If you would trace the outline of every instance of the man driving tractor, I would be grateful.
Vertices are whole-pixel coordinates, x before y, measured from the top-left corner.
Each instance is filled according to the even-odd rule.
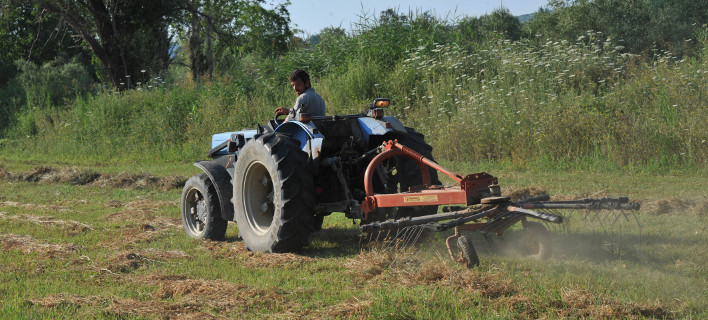
[[[294,91],[298,97],[291,109],[280,107],[274,110],[276,115],[287,115],[285,121],[294,120],[299,119],[300,114],[306,113],[312,116],[326,116],[324,99],[312,88],[308,73],[300,69],[298,69],[289,74],[289,80]]]

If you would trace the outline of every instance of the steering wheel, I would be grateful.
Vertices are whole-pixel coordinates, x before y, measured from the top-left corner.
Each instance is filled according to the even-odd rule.
[[[277,114],[273,119],[268,122],[273,130],[276,128],[285,121],[285,118],[279,119],[280,116],[286,116],[284,117],[288,116],[284,114]]]

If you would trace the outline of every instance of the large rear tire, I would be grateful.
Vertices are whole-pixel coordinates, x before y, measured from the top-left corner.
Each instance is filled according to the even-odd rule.
[[[247,248],[252,251],[275,252],[285,252],[296,251],[307,245],[309,235],[314,229],[313,225],[315,197],[315,189],[307,154],[300,149],[300,143],[288,136],[277,133],[268,133],[256,137],[244,146],[239,153],[239,159],[236,163],[233,187],[235,216],[241,236]]]
[[[188,179],[183,188],[181,202],[181,215],[184,229],[187,235],[193,238],[200,239],[223,240],[227,227],[227,222],[221,218],[221,211],[217,193],[211,181],[205,173],[192,176]]]

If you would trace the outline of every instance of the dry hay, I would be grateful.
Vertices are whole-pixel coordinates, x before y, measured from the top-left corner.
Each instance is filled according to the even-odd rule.
[[[180,217],[164,217],[156,216],[161,208],[166,207],[175,207],[174,202],[168,201],[161,201],[139,200],[126,203],[115,201],[107,202],[106,206],[125,209],[120,211],[108,214],[105,219],[110,222],[127,223],[126,225],[120,227],[117,231],[117,239],[110,239],[101,243],[102,247],[116,248],[131,247],[137,243],[152,241],[154,238],[166,236],[170,230],[179,230],[183,227]]]
[[[164,250],[152,248],[149,248],[139,251],[140,255],[146,257],[150,259],[161,260],[165,260],[182,259],[190,257],[187,253],[181,250]]]
[[[557,310],[556,314],[562,317],[598,319],[615,319],[620,318],[624,319],[645,317],[652,318],[669,318],[670,314],[665,309],[658,305],[642,305],[631,303],[624,303],[612,300],[608,298],[588,292],[584,290],[576,290],[564,288],[561,291],[561,299],[550,303],[549,307]]]
[[[173,201],[162,201],[140,200],[124,203],[114,200],[112,200],[103,205],[114,208],[122,208],[123,210],[109,214],[107,217],[107,221],[118,222],[122,222],[126,221],[130,222],[151,223],[158,224],[162,223],[166,226],[181,226],[181,221],[177,222],[180,218],[170,218],[156,217],[157,213],[164,207],[175,208],[179,206]]]
[[[103,297],[97,296],[83,296],[65,293],[60,293],[55,295],[51,295],[41,298],[35,298],[29,299],[29,302],[34,305],[42,306],[47,308],[51,308],[59,306],[82,306],[89,305],[91,306],[99,304],[109,300],[109,299]]]
[[[698,215],[704,217],[708,216],[708,200],[703,200],[699,202],[699,203],[696,207],[696,211]]]
[[[552,315],[562,318],[586,318],[597,319],[650,317],[651,318],[667,318],[671,316],[662,305],[627,303],[613,300],[603,296],[583,291],[562,289],[562,300],[550,300],[546,297],[536,296],[516,287],[511,278],[498,268],[467,270],[437,258],[422,261],[411,252],[393,252],[387,250],[363,252],[347,261],[346,266],[355,283],[369,287],[379,287],[383,284],[409,287],[418,286],[428,286],[444,288],[455,288],[468,293],[472,303],[479,303],[479,297],[484,298],[482,303],[492,305],[497,309],[506,309],[519,314],[519,318],[540,318]],[[365,309],[367,305],[357,306]],[[339,314],[330,314],[335,317]]]
[[[268,253],[247,251],[245,254],[245,259],[244,264],[250,268],[269,268],[298,267],[304,264],[313,262],[315,259],[310,257],[297,255],[290,253]]]
[[[57,257],[65,257],[73,254],[79,251],[79,248],[75,245],[70,243],[68,244],[49,244],[41,242],[28,235],[6,234],[2,234],[0,237],[0,243],[4,251],[18,250],[26,254],[33,253],[52,258]]]
[[[54,205],[31,204],[15,202],[16,201],[1,201],[0,206],[4,206],[20,208],[25,208],[31,210],[41,210],[59,212],[70,212],[73,211],[65,207]]]
[[[0,180],[5,180],[10,178],[11,174],[11,173],[4,169],[5,168],[0,167]]]
[[[167,177],[158,177],[144,173],[135,174],[125,173],[121,173],[117,175],[107,174],[100,174],[95,180],[91,182],[91,185],[103,187],[121,188],[144,189],[148,188],[155,189],[160,189],[166,191],[171,189],[180,188],[183,186],[187,179],[181,176]]]
[[[158,290],[153,294],[154,300],[146,301],[140,301],[133,299],[114,299],[112,305],[108,307],[107,312],[121,317],[132,316],[157,316],[170,319],[216,318],[220,315],[226,315],[253,308],[266,309],[283,308],[285,295],[273,289],[256,289],[240,284],[224,281],[215,280],[193,279],[180,275],[147,275],[133,277],[132,281],[141,285],[158,286]]]
[[[100,247],[117,249],[118,248],[133,248],[136,244],[148,242],[167,235],[170,228],[176,228],[172,218],[163,218],[151,224],[144,223],[138,224],[131,224],[119,229],[117,235],[100,243]]]
[[[133,251],[120,253],[111,258],[106,261],[106,267],[101,270],[108,270],[114,273],[129,273],[148,265],[158,262],[190,257],[184,251],[176,250],[144,249],[136,252]]]
[[[516,201],[525,199],[537,196],[544,195],[548,194],[546,190],[539,186],[531,186],[529,187],[515,188],[511,188],[508,190],[503,190],[503,195],[511,197],[511,201]]]
[[[103,174],[90,171],[80,170],[74,167],[56,169],[49,166],[38,166],[25,173],[12,173],[0,168],[0,179],[39,183],[66,183],[78,185],[90,185],[102,187],[125,188],[139,189],[146,188],[168,190],[182,187],[187,179],[181,176],[158,177],[145,173],[132,174],[128,173],[121,173],[117,175],[104,173]]]
[[[471,293],[477,293],[485,297],[509,296],[517,292],[509,280],[493,270],[485,273],[470,272],[460,271],[460,267],[451,265],[439,257],[427,258],[424,262],[413,250],[404,252],[387,250],[374,250],[363,252],[347,261],[346,266],[356,282],[363,283],[371,286],[375,286],[381,283],[397,283],[403,286],[411,287],[420,285],[446,287],[455,287]]]
[[[236,242],[231,242],[204,240],[205,248],[210,251],[211,255],[216,258],[234,258],[240,260],[246,267],[262,269],[263,268],[289,268],[298,267],[317,260],[311,257],[298,255],[291,253],[276,253],[254,252],[248,250],[242,241]]]
[[[58,169],[48,166],[38,166],[25,173],[15,173],[5,172],[5,179],[19,181],[42,183],[67,183],[80,185],[87,184],[95,180],[99,175],[98,173],[83,171],[81,171],[74,167]]]
[[[0,219],[4,219],[17,221],[22,222],[27,222],[38,225],[43,226],[57,226],[75,233],[86,232],[84,231],[95,230],[90,225],[72,220],[63,220],[50,216],[46,216],[26,215],[22,214],[18,215],[7,215],[0,211]]]
[[[220,241],[204,240],[204,248],[209,251],[212,257],[217,258],[239,258],[249,252],[246,248],[244,242],[232,242]]]
[[[708,215],[708,200],[702,199],[697,201],[673,198],[662,199],[644,204],[642,206],[643,211],[656,215],[677,213],[684,214],[689,213],[704,216]]]
[[[370,309],[373,301],[368,300],[359,300],[356,297],[335,305],[329,306],[317,311],[323,316],[315,318],[339,319],[343,318],[350,319],[366,319],[370,318]]]
[[[142,266],[150,263],[152,261],[147,258],[141,255],[134,252],[124,252],[108,260],[108,265],[106,269],[112,271],[110,272],[128,273],[138,269]]]

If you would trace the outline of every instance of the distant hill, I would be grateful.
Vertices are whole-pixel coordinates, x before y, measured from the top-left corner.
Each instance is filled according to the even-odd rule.
[[[532,19],[535,15],[535,13],[529,13],[531,14],[526,14],[518,16],[517,17],[521,23],[524,23]]]

